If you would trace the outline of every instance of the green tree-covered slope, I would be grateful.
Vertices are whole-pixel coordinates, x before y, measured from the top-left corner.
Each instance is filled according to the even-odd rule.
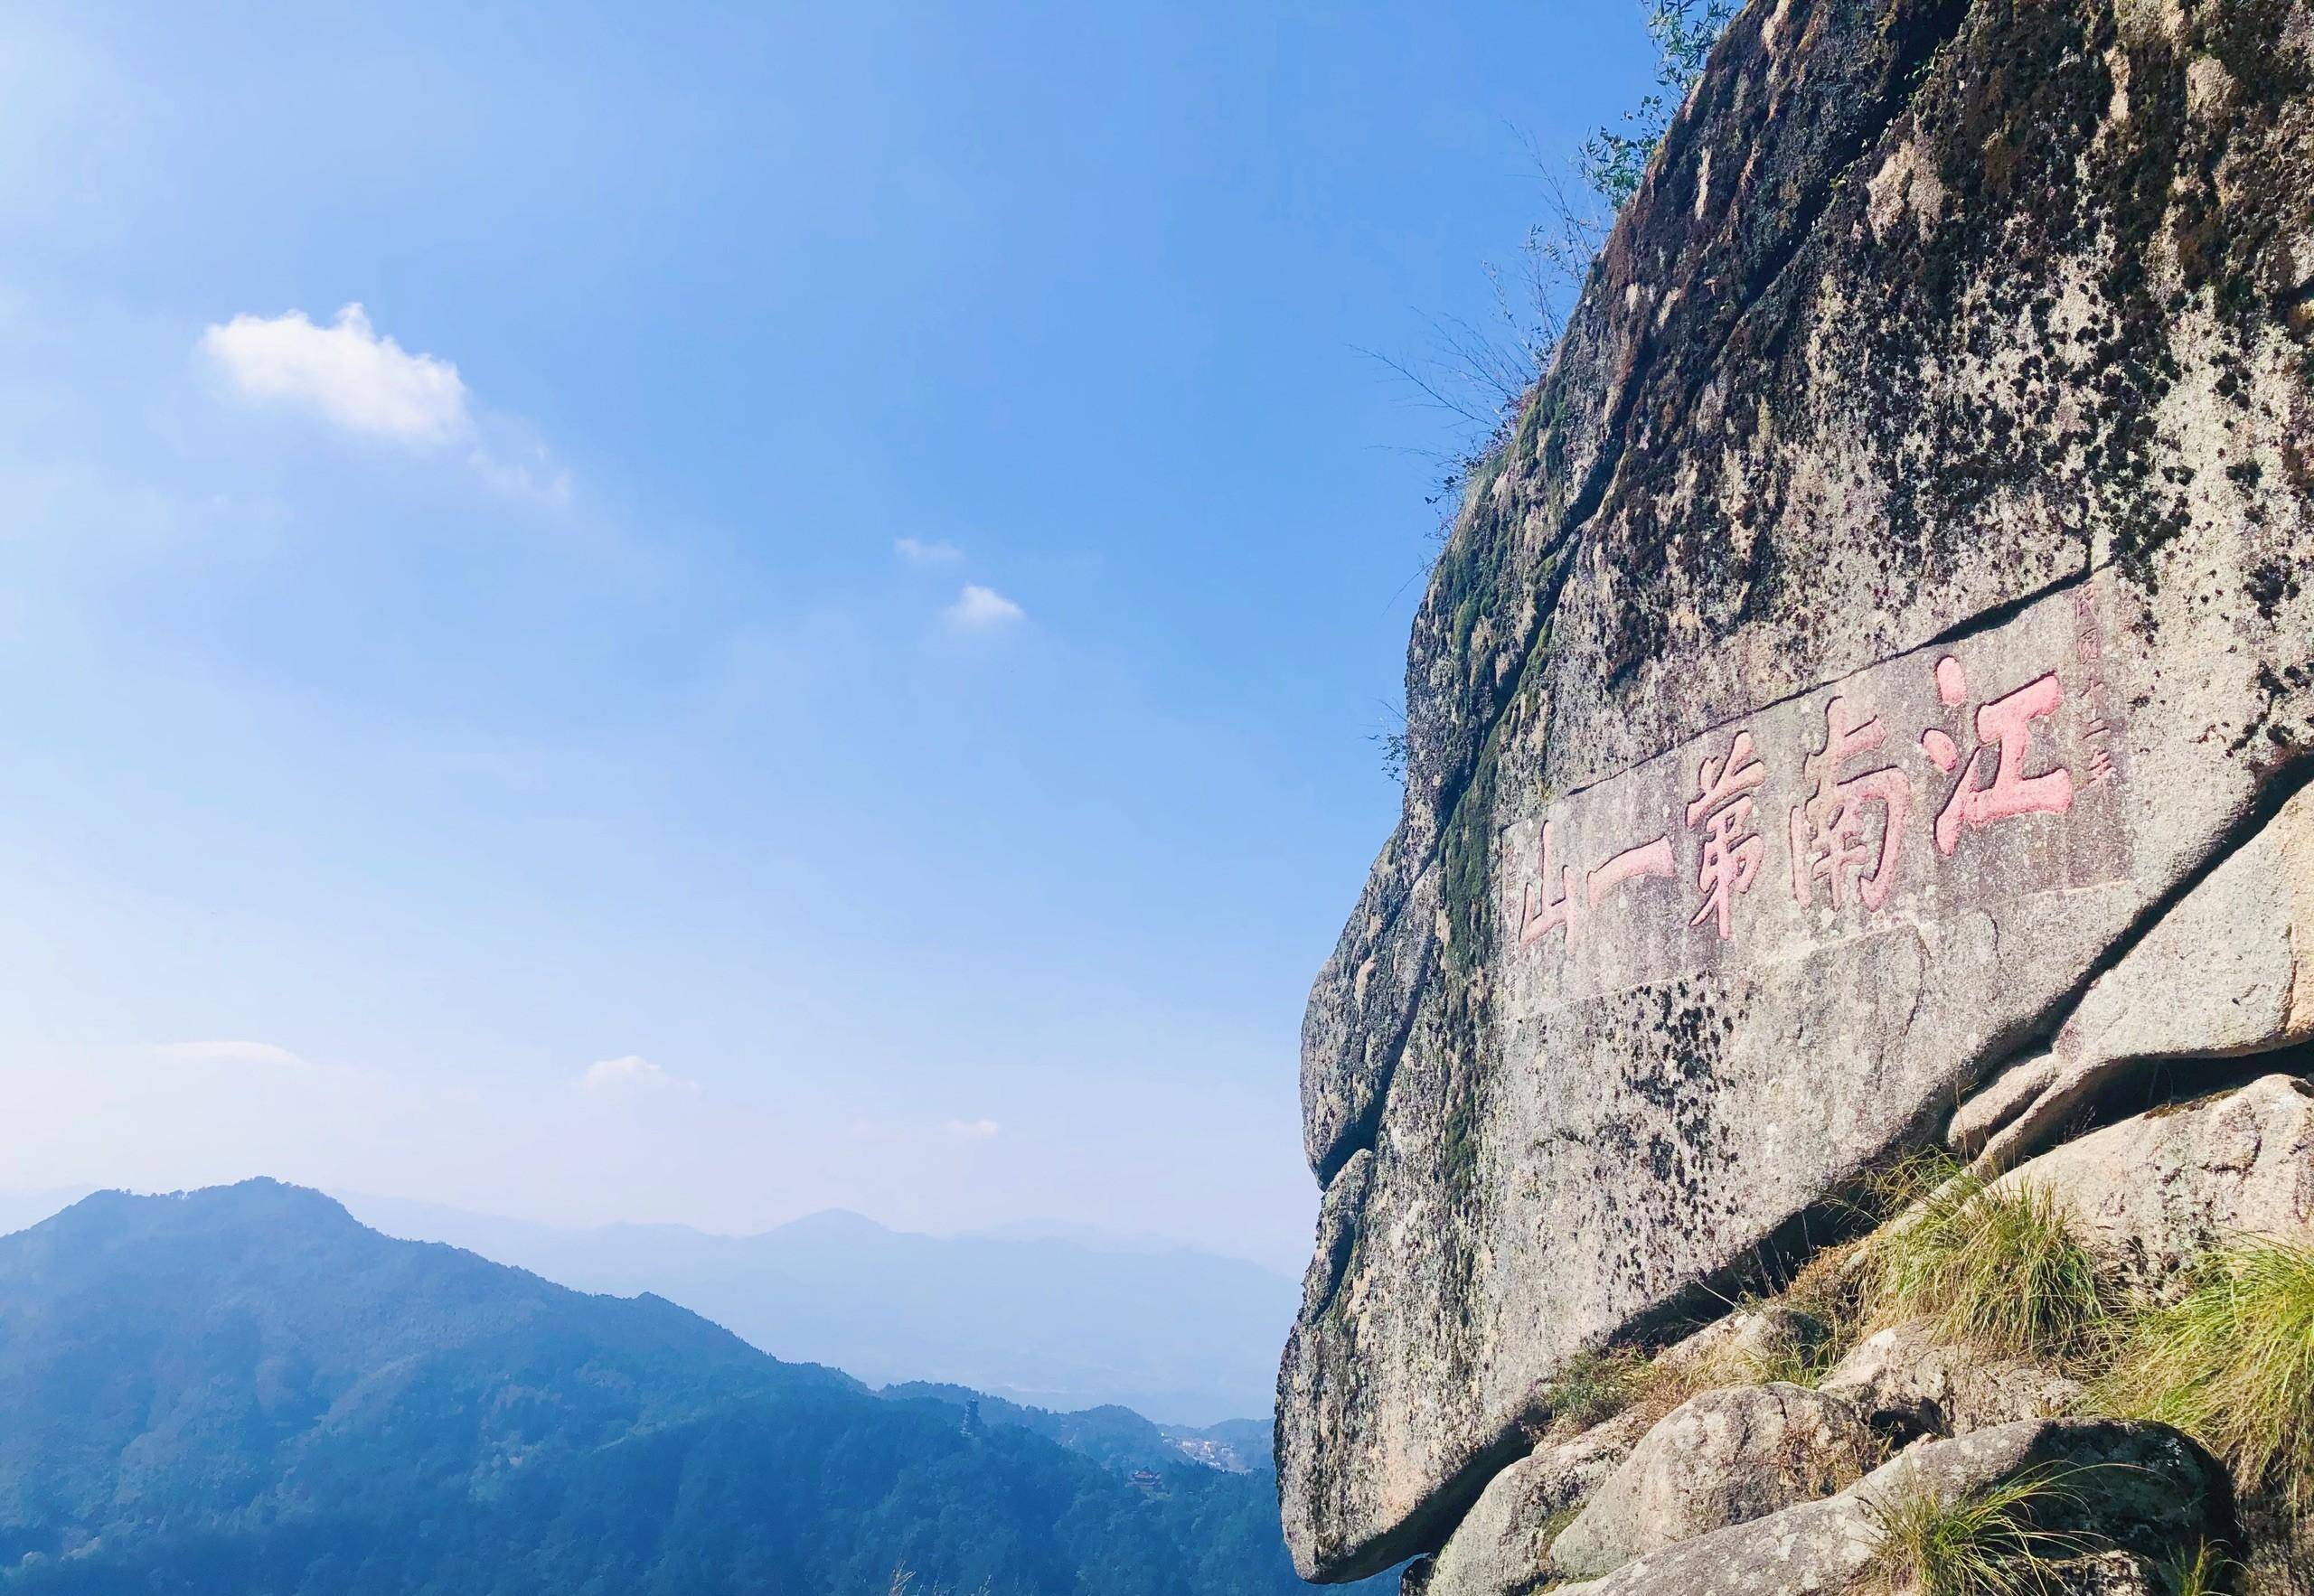
[[[528,1592],[881,1593],[899,1564],[930,1585],[1058,1596],[1296,1591],[1279,1540],[1272,1477],[1181,1466],[1140,1484],[1023,1427],[964,1423],[952,1403],[880,1399],[840,1373],[775,1360],[662,1300],[588,1297],[447,1247],[390,1240],[362,1226],[325,1197],[266,1180],[175,1197],[99,1195],[0,1244],[0,1592],[303,1592],[316,1596],[513,1596]]]

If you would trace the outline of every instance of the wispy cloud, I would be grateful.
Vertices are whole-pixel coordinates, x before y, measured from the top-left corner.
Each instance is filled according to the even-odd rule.
[[[309,1067],[307,1060],[287,1048],[260,1041],[228,1039],[224,1040],[195,1041],[150,1045],[143,1050],[150,1056],[174,1065],[213,1066],[302,1069]]]
[[[308,413],[344,432],[428,452],[464,448],[467,465],[493,488],[511,495],[558,505],[569,499],[569,475],[515,418],[483,416],[455,363],[436,354],[407,352],[392,336],[378,332],[360,303],[350,303],[326,325],[317,324],[300,309],[268,317],[244,313],[203,331],[198,347],[241,399]]]
[[[896,555],[906,563],[917,567],[936,567],[956,564],[964,559],[964,551],[954,543],[944,540],[925,540],[911,537],[901,537],[895,540],[893,546]]]
[[[1027,617],[1021,606],[992,588],[975,584],[965,584],[956,599],[943,612],[949,628],[959,633],[989,633],[1002,630],[1022,622]]]
[[[579,1078],[579,1089],[591,1094],[627,1094],[673,1090],[698,1092],[698,1083],[669,1073],[654,1063],[637,1056],[630,1055],[592,1063]]]
[[[1002,1125],[991,1117],[955,1118],[936,1122],[863,1118],[852,1122],[850,1133],[855,1140],[924,1147],[943,1142],[969,1145],[989,1141],[1002,1134]]]

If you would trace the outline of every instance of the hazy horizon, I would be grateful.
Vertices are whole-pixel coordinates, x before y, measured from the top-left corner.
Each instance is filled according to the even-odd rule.
[[[831,1217],[861,1220],[892,1235],[941,1240],[1052,1241],[1106,1253],[1158,1253],[1179,1251],[1247,1263],[1288,1281],[1298,1281],[1306,1260],[1299,1250],[1265,1258],[1249,1247],[1203,1244],[1186,1237],[1152,1231],[1121,1232],[1055,1215],[1035,1215],[980,1225],[948,1229],[897,1225],[861,1210],[834,1206],[809,1209],[756,1229],[728,1230],[676,1220],[622,1219],[579,1222],[465,1207],[428,1199],[324,1187],[312,1187],[347,1208],[364,1223],[383,1229],[365,1215],[400,1210],[437,1210],[444,1215],[575,1236],[622,1228],[673,1228],[715,1239],[741,1241]],[[148,1188],[120,1185],[79,1185],[40,1188],[0,1188],[0,1235],[26,1228],[98,1192],[114,1190],[142,1196],[170,1195],[236,1181],[218,1181],[197,1188]],[[243,1179],[270,1178],[254,1170]]]

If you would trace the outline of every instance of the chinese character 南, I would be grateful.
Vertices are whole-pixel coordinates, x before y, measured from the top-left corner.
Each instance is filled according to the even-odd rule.
[[[2031,813],[2065,814],[2071,811],[2074,790],[2071,772],[2063,765],[2037,775],[2025,775],[2034,719],[2053,714],[2063,702],[2062,682],[2053,671],[1977,709],[1972,718],[1978,746],[1964,761],[1952,737],[1934,727],[1922,732],[1921,746],[1930,759],[1946,774],[1959,773],[1959,779],[1934,825],[1935,847],[1945,856],[1953,854],[1962,830]],[[1949,655],[1938,661],[1934,675],[1941,702],[1955,708],[1968,701],[1967,678],[1958,660]],[[1993,756],[1990,776],[1980,778],[1988,753]]]
[[[1824,744],[1803,763],[1803,774],[1813,778],[1813,795],[1790,811],[1792,894],[1803,907],[1813,903],[1815,880],[1824,881],[1835,911],[1844,906],[1844,884],[1853,878],[1858,897],[1871,910],[1884,906],[1895,887],[1901,845],[1912,798],[1910,782],[1892,765],[1843,778],[1839,773],[1847,761],[1881,749],[1886,726],[1877,715],[1852,726],[1844,724],[1847,699],[1836,695],[1827,704]],[[1867,823],[1869,805],[1879,807],[1881,824],[1877,849],[1870,844]]]
[[[1718,934],[1724,941],[1731,934],[1730,899],[1747,892],[1759,870],[1765,845],[1751,826],[1754,802],[1750,794],[1764,782],[1765,768],[1754,756],[1749,730],[1736,732],[1726,755],[1716,767],[1707,757],[1698,765],[1698,796],[1686,807],[1688,827],[1707,826],[1696,881],[1706,900],[1688,924],[1695,926],[1716,915]]]

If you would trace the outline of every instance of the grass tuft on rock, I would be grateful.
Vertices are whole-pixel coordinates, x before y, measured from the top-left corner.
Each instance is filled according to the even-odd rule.
[[[1876,1586],[1897,1596],[2044,1596],[2060,1587],[2059,1563],[2102,1549],[2102,1543],[2080,1533],[2046,1528],[2039,1520],[2052,1507],[2079,1507],[2081,1497],[2069,1481],[2082,1470],[2045,1467],[1948,1503],[1921,1489],[1872,1506],[1871,1512],[1878,1541],[1869,1570]]]
[[[2117,1360],[2097,1393],[2104,1404],[2124,1414],[2166,1422],[2191,1434],[2225,1460],[2245,1484],[2284,1481],[2301,1507],[2314,1490],[2314,1247],[2266,1237],[2243,1237],[2205,1256],[2182,1299],[2140,1315],[2128,1328]]]
[[[2160,1586],[2168,1596],[2218,1596],[2231,1589],[2238,1565],[2206,1540],[2188,1547],[2180,1547],[2159,1564]]]
[[[1627,1348],[1593,1352],[1572,1358],[1551,1384],[1548,1391],[1549,1431],[1557,1436],[1577,1433],[1636,1410],[1650,1425],[1701,1392],[1725,1383],[1755,1384],[1757,1376],[1715,1361],[1685,1364]]]
[[[1871,1321],[1879,1324],[1926,1319],[1941,1338],[2004,1357],[2065,1360],[2086,1350],[2111,1326],[2114,1296],[2107,1272],[2082,1240],[2065,1205],[2053,1190],[2029,1183],[1996,1188],[1946,1159],[1916,1159],[1898,1176],[1916,1195],[1908,1211],[1872,1241],[1866,1289]]]
[[[1651,1400],[1666,1381],[1667,1370],[1635,1350],[1615,1349],[1580,1354],[1569,1360],[1550,1385],[1547,1397],[1552,1430],[1560,1432],[1580,1432]]]

